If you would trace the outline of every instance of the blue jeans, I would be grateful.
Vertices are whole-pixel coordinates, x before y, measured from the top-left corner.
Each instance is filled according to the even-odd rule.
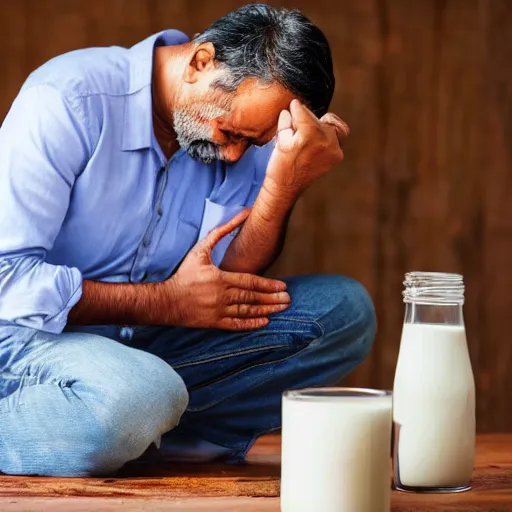
[[[362,286],[354,280],[338,276],[318,275],[286,279],[292,300],[290,309],[274,316],[266,328],[253,332],[237,333],[215,330],[161,327],[120,328],[107,326],[71,328],[58,335],[18,327],[0,326],[0,472],[8,474],[77,476],[110,474],[131,460],[169,455],[173,443],[201,447],[234,462],[241,461],[258,435],[280,428],[281,422],[281,395],[284,390],[309,386],[335,385],[361,362],[369,352],[375,335],[376,321],[371,300]],[[152,445],[162,439],[159,451]]]

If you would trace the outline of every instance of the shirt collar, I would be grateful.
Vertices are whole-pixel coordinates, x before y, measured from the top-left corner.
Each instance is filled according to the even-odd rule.
[[[152,96],[151,87],[154,47],[159,46],[166,46],[182,44],[188,42],[189,38],[180,31],[171,29],[152,35],[129,49],[130,72],[128,93],[125,98],[125,106],[122,149],[128,151],[152,147],[153,137],[152,114]]]

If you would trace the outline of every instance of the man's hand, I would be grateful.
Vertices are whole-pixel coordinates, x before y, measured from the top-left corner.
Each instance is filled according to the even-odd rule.
[[[249,215],[248,208],[236,216],[228,223],[213,230],[208,236],[193,247],[173,277],[161,284],[160,295],[162,303],[161,307],[169,309],[169,323],[182,326],[200,328],[213,328],[238,331],[259,329],[269,323],[268,315],[282,311],[289,307],[290,299],[284,282],[265,278],[250,274],[226,272],[219,269],[212,263],[211,252],[219,240],[243,223]]]
[[[310,186],[312,182],[330,170],[332,166],[343,159],[342,140],[348,133],[348,126],[335,115],[330,113],[319,119],[296,99],[290,103],[290,110],[281,111],[279,121],[275,147],[268,163],[265,177],[249,218],[238,235],[228,248],[221,267],[226,270],[241,272],[261,273],[268,268],[277,257],[283,245],[287,222],[293,207],[300,194]]]
[[[348,126],[334,114],[328,113],[319,120],[314,114],[297,100],[293,100],[290,105],[290,110],[282,111],[279,119],[276,140],[276,145],[268,164],[267,169],[265,186],[272,194],[296,197],[309,187],[315,180],[330,170],[334,164],[341,162],[343,158],[343,152],[341,146],[343,138],[347,136],[349,132]]]

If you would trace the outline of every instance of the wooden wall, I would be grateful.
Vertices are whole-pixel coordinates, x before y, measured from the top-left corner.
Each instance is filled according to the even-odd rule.
[[[404,312],[401,295],[403,273],[409,270],[422,270],[463,272],[467,285],[466,321],[478,392],[478,425],[480,430],[512,430],[512,381],[507,374],[512,361],[512,341],[507,330],[512,314],[512,1],[500,0],[283,0],[281,5],[300,8],[323,28],[333,47],[338,87],[332,108],[347,121],[353,131],[346,145],[346,161],[314,186],[298,204],[292,220],[286,249],[273,274],[279,275],[315,272],[345,273],[363,281],[375,300],[381,327],[372,357],[346,382],[352,385],[391,388]],[[175,26],[191,34],[206,27],[214,19],[244,2],[231,0],[0,0],[0,120],[4,115],[27,74],[50,57],[72,49],[94,45],[130,45],[158,30]]]

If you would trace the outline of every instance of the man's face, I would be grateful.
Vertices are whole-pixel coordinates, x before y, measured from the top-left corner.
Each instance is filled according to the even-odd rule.
[[[180,147],[188,152],[191,157],[207,164],[217,159],[235,163],[251,145],[264,145],[272,139],[275,133],[280,112],[288,107],[294,96],[277,83],[263,84],[255,79],[247,79],[240,85],[235,93],[228,93],[217,87],[210,86],[204,92],[196,94],[175,107],[173,115],[174,119],[174,127]]]

